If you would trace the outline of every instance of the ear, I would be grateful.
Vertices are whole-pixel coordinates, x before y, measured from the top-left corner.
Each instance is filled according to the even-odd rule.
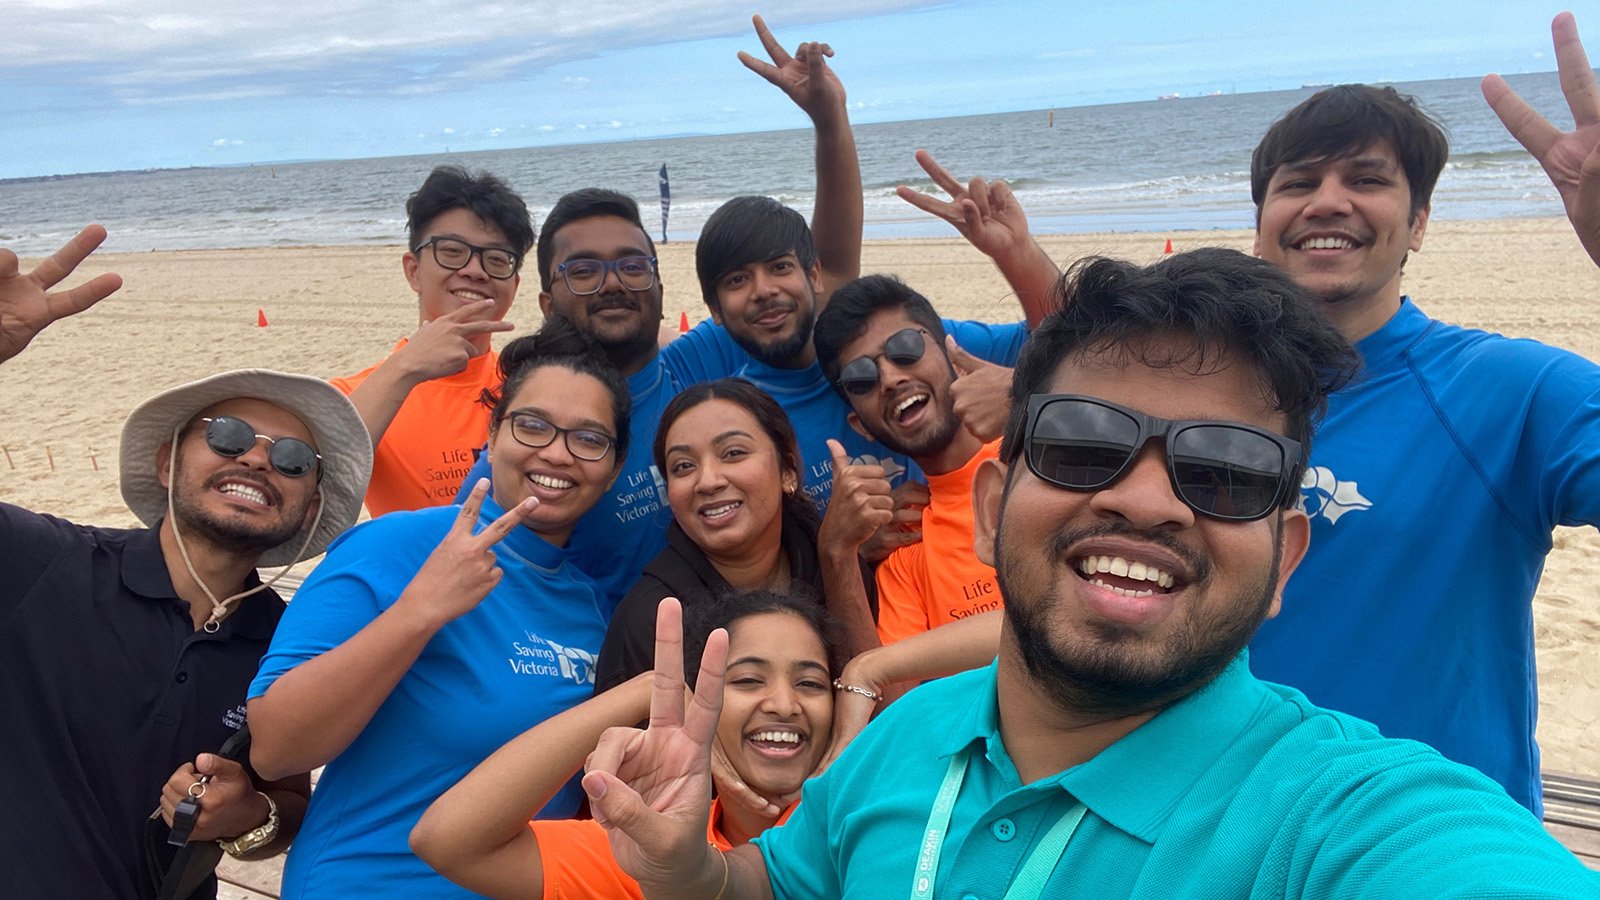
[[[402,269],[408,284],[413,291],[420,294],[421,288],[417,276],[419,265],[416,255],[412,251],[407,251],[402,256]]]
[[[980,561],[992,567],[997,565],[995,557],[995,541],[998,530],[1001,505],[1004,494],[1008,467],[997,459],[989,459],[982,462],[974,475],[972,493],[974,536],[974,553]]]
[[[1431,204],[1425,206],[1417,212],[1411,224],[1409,247],[1412,252],[1420,251],[1426,228],[1431,212]]]
[[[813,293],[820,296],[823,292],[822,271],[820,260],[813,262],[808,274]]]
[[[1280,513],[1278,522],[1280,546],[1278,578],[1274,588],[1274,596],[1268,612],[1268,618],[1275,617],[1280,610],[1284,587],[1290,577],[1304,557],[1309,545],[1310,535],[1309,518],[1303,509],[1295,508]]]
[[[853,410],[847,414],[847,421],[851,428],[861,436],[869,440],[875,440],[874,436],[866,429],[858,415]]]
[[[542,290],[538,296],[538,302],[540,307],[541,315],[547,319],[552,313],[552,297],[548,291]]]
[[[166,489],[170,489],[171,476],[170,465],[172,457],[172,443],[168,441],[161,444],[157,450],[155,460],[159,484]]]
[[[724,324],[720,311],[720,302],[707,301],[705,304],[709,312],[710,317],[714,324],[721,326]]]

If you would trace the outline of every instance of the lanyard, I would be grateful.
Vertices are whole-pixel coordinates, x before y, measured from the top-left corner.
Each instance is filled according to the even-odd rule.
[[[939,862],[956,801],[967,770],[970,753],[970,747],[953,756],[932,808],[920,848],[910,900],[932,900]],[[1077,803],[1057,820],[1042,838],[1024,862],[1022,868],[1004,896],[1004,900],[1033,900],[1041,896],[1048,879],[1064,853],[1068,842],[1087,810],[1081,803]]]

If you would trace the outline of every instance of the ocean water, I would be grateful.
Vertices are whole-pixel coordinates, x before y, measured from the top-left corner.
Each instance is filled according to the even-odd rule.
[[[404,200],[434,166],[448,162],[494,172],[512,183],[539,217],[568,189],[599,185],[626,191],[639,199],[651,233],[659,236],[657,169],[666,163],[673,187],[669,239],[693,240],[711,210],[739,194],[768,194],[809,214],[814,189],[811,132],[801,130],[463,153],[235,167],[125,172],[0,181],[0,243],[23,255],[51,252],[86,222],[101,221],[110,230],[109,251],[404,243]],[[925,147],[961,179],[974,174],[1009,180],[1038,232],[1157,231],[1251,227],[1248,168],[1249,154],[1269,124],[1315,90],[1212,96],[1063,109],[1047,110],[857,126],[868,237],[952,235],[954,231],[895,197],[896,184],[934,190],[911,154]],[[1540,168],[1505,131],[1479,94],[1477,78],[1398,84],[1447,126],[1453,153],[1434,196],[1434,220],[1561,216],[1559,197]],[[1572,127],[1554,73],[1509,76],[1516,91],[1563,129]]]

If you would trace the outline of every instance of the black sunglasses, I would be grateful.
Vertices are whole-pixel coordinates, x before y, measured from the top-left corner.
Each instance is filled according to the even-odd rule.
[[[275,438],[255,432],[253,426],[241,419],[230,416],[202,417],[199,421],[206,423],[205,439],[208,447],[218,455],[232,459],[238,458],[253,448],[259,439],[269,443],[268,461],[276,471],[288,478],[301,478],[319,469],[320,455],[306,442],[293,437]]]
[[[1029,401],[1023,442],[1029,468],[1038,478],[1071,491],[1094,491],[1107,487],[1123,476],[1147,441],[1155,436],[1164,439],[1170,481],[1176,496],[1197,513],[1226,521],[1251,521],[1265,517],[1284,500],[1292,472],[1301,460],[1301,444],[1279,434],[1240,423],[1212,420],[1166,420],[1096,398],[1062,394],[1034,394]]]
[[[875,355],[864,355],[856,358],[841,368],[836,384],[844,391],[850,394],[860,396],[870,393],[878,385],[879,375],[878,359],[886,358],[900,366],[909,366],[919,361],[925,353],[926,343],[923,336],[929,334],[924,328],[909,327],[893,333],[884,341],[882,353]]]

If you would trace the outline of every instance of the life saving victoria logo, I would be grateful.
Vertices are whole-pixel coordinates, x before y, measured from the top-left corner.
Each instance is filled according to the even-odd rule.
[[[1354,512],[1371,509],[1373,502],[1361,494],[1355,481],[1341,481],[1330,468],[1320,466],[1307,467],[1302,480],[1302,507],[1311,519],[1325,518],[1331,526],[1345,515]]]
[[[512,654],[507,660],[513,672],[522,675],[556,677],[567,680],[579,685],[593,685],[596,655],[584,649],[564,646],[542,637],[531,631],[524,631],[524,637],[512,641]]]

